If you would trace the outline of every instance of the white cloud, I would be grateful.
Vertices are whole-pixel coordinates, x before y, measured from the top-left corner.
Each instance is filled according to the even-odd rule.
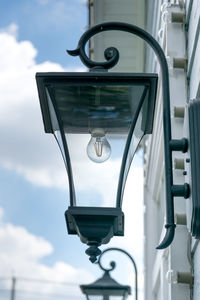
[[[4,212],[2,208],[0,206],[0,223],[2,219],[3,218]]]
[[[3,32],[1,33],[6,33],[15,37],[16,39],[18,35],[18,25],[14,23],[11,23],[10,25],[4,28],[2,28],[0,29],[0,33]]]
[[[0,31],[0,41],[1,45],[0,52],[0,132],[1,139],[0,156],[0,165],[16,172],[25,177],[25,179],[35,184],[46,186],[53,186],[61,188],[66,187],[66,175],[65,168],[60,155],[59,150],[54,140],[52,135],[45,135],[42,120],[37,91],[35,77],[35,72],[61,71],[65,70],[58,64],[49,62],[45,62],[41,64],[36,64],[35,59],[37,51],[29,41],[18,42],[15,37],[7,31]],[[77,71],[72,69],[65,71]]]
[[[1,276],[8,277],[8,278],[14,275],[17,279],[17,284],[16,288],[19,290],[24,290],[35,293],[35,289],[41,293],[54,293],[58,292],[65,295],[67,297],[71,295],[79,295],[80,293],[78,286],[74,286],[81,282],[85,283],[93,281],[93,276],[86,270],[79,268],[74,268],[73,266],[60,261],[55,262],[52,268],[40,262],[42,259],[53,252],[53,248],[51,244],[43,238],[34,235],[27,231],[25,228],[8,223],[5,223],[1,218],[0,237],[0,245],[1,253],[0,258],[1,272]],[[71,283],[71,286],[50,284],[44,284],[44,282],[40,282],[40,280]],[[10,283],[9,281],[0,281],[0,288],[9,287]],[[30,280],[21,280],[24,279],[36,279],[39,280],[35,282]]]

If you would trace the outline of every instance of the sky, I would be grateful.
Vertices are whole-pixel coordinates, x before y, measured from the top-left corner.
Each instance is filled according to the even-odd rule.
[[[87,7],[84,0],[11,0],[0,2],[1,17],[0,22],[0,159],[0,267],[0,300],[10,298],[11,277],[16,277],[16,298],[37,299],[44,298],[44,292],[50,299],[59,298],[82,300],[84,296],[80,293],[78,285],[94,281],[101,273],[97,266],[90,263],[85,252],[87,247],[81,243],[78,236],[68,236],[64,217],[64,213],[69,204],[68,185],[66,172],[59,149],[52,135],[44,132],[35,79],[35,72],[66,71],[83,71],[84,68],[79,59],[66,55],[66,49],[75,49],[81,35],[87,27],[88,17]],[[108,245],[104,245],[102,249],[109,247],[120,247],[126,250],[134,257],[139,269],[140,292],[142,288],[142,258],[143,231],[142,218],[143,211],[142,194],[143,187],[142,176],[142,169],[137,162],[136,168],[132,168],[126,186],[123,209],[125,213],[125,237],[115,237]],[[133,285],[134,279],[133,267],[129,261],[124,266],[123,260],[112,274],[120,283]]]

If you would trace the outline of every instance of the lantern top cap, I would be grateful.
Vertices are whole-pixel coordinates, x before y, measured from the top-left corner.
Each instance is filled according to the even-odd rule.
[[[101,290],[107,290],[119,292],[127,292],[130,296],[131,292],[131,287],[127,285],[122,285],[120,284],[110,276],[109,271],[105,271],[102,277],[96,280],[94,283],[86,285],[81,285],[80,287],[83,293],[90,294],[96,294]]]

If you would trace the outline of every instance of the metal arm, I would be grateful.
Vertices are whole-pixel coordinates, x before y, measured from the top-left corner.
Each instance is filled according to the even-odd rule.
[[[149,33],[134,25],[120,22],[105,22],[107,23],[102,23],[95,26],[86,31],[82,36],[79,41],[77,49],[73,50],[67,51],[70,55],[79,56],[82,62],[89,68],[97,68],[108,69],[114,67],[117,63],[119,59],[119,53],[117,49],[113,47],[107,48],[104,53],[105,57],[107,61],[103,62],[95,62],[88,58],[85,51],[85,46],[87,42],[91,37],[100,32],[114,30],[128,32],[137,36],[146,41],[154,51],[157,56],[160,65],[162,77],[163,105],[163,120],[164,138],[165,160],[166,195],[166,233],[164,239],[156,249],[162,249],[168,247],[173,240],[176,226],[174,222],[174,196],[181,196],[188,199],[189,193],[189,185],[187,184],[180,186],[173,185],[172,158],[172,151],[180,151],[184,152],[187,151],[187,146],[186,148],[182,145],[185,144],[186,139],[178,140],[172,140],[171,135],[170,103],[169,78],[168,67],[164,52],[159,44]]]
[[[132,262],[135,274],[135,300],[138,300],[138,276],[137,267],[135,262],[133,258],[128,252],[123,249],[115,247],[111,247],[113,248],[108,248],[103,251],[102,252],[99,257],[98,260],[97,264],[99,264],[99,267],[104,271],[111,271],[115,269],[116,263],[114,261],[110,262],[110,264],[111,268],[107,269],[103,267],[101,262],[102,256],[105,253],[109,251],[118,251],[125,254],[127,256],[128,256],[131,261]]]

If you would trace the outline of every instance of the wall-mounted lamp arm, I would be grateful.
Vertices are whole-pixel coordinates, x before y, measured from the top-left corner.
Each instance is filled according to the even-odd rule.
[[[172,145],[177,144],[177,140],[173,141],[171,137],[170,101],[169,80],[168,67],[164,52],[159,44],[149,33],[142,29],[134,25],[126,23],[118,22],[105,22],[92,27],[83,34],[79,41],[77,49],[73,50],[67,51],[70,55],[79,56],[81,60],[87,67],[92,68],[97,68],[108,69],[113,67],[117,64],[119,57],[119,53],[117,49],[113,47],[107,48],[104,53],[105,57],[107,61],[103,62],[95,62],[88,58],[86,54],[85,49],[86,44],[91,37],[95,35],[104,31],[108,31],[112,30],[123,31],[128,32],[137,36],[146,41],[151,47],[154,51],[158,58],[160,64],[162,76],[163,107],[163,119],[164,137],[165,159],[165,167],[166,189],[166,224],[165,226],[167,230],[165,236],[163,240],[157,248],[158,249],[165,248],[170,245],[173,239],[175,230],[174,215],[174,196],[183,196],[183,194],[177,195],[179,194],[174,195],[173,192],[174,185],[173,184],[172,159],[172,151],[179,150],[173,148]],[[185,194],[184,197],[189,196]]]
[[[118,251],[125,254],[127,256],[128,256],[131,261],[133,265],[135,276],[135,300],[138,300],[138,274],[137,267],[135,261],[131,255],[126,251],[123,249],[115,247],[110,247],[112,248],[108,248],[104,250],[103,250],[98,259],[97,263],[102,270],[106,272],[109,272],[115,269],[116,265],[117,264],[113,261],[110,262],[110,268],[104,268],[101,261],[103,254],[110,251]]]

